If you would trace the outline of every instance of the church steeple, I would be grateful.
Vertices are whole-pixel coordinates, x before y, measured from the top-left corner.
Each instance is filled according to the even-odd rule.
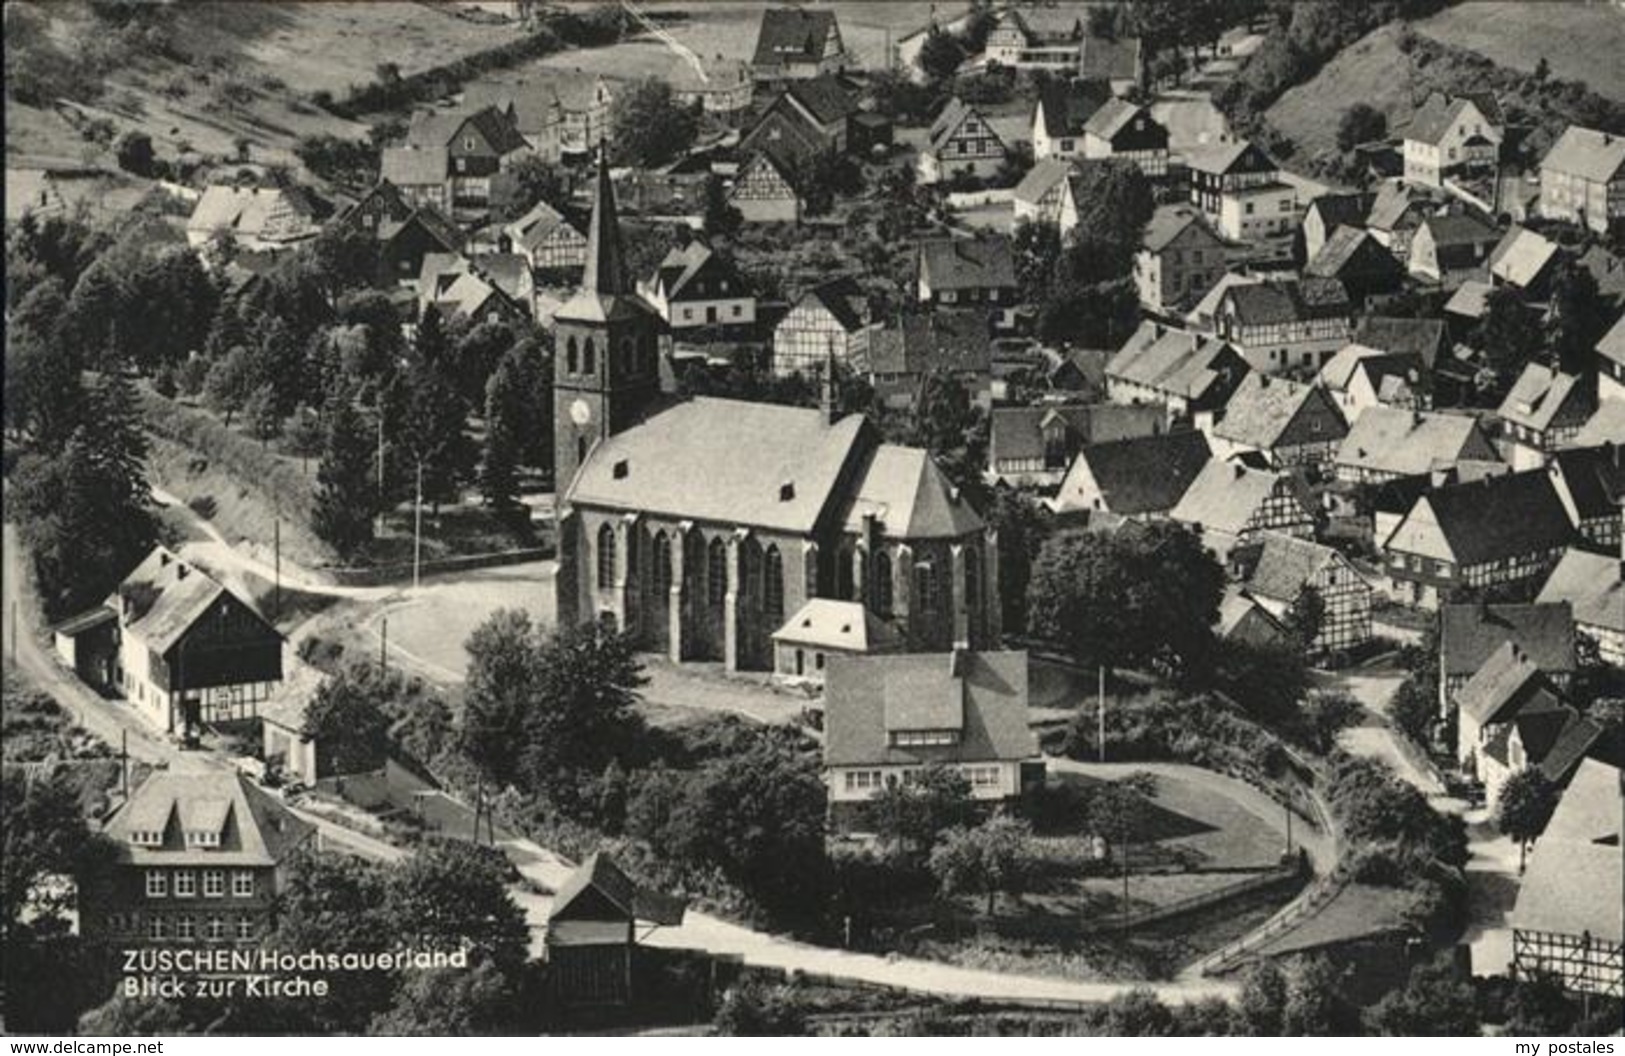
[[[608,170],[605,150],[601,147],[598,155],[594,204],[588,235],[582,289],[602,295],[624,295],[633,292],[622,253],[614,193]]]

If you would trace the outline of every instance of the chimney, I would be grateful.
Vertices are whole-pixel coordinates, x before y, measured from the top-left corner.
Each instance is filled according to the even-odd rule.
[[[185,579],[190,569],[186,563],[177,561],[176,574],[177,581],[181,581]]]

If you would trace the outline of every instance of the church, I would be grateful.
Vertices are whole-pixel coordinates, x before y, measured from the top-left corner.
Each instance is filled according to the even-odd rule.
[[[717,398],[672,399],[661,392],[659,358],[662,319],[634,289],[623,256],[611,183],[601,160],[581,288],[554,315],[554,391],[558,558],[555,584],[558,627],[594,620],[633,634],[642,648],[682,661],[723,662],[728,670],[772,670],[774,634],[813,597],[858,601],[895,629],[904,648],[913,653],[996,646],[1000,634],[996,535],[923,450],[886,443],[863,414],[836,415],[826,372],[822,405],[815,410]]]

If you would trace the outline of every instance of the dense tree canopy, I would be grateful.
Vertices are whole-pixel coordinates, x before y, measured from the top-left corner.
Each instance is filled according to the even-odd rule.
[[[693,142],[698,128],[696,110],[675,100],[669,81],[650,77],[618,89],[611,107],[612,149],[618,161],[641,168],[653,168],[665,164],[687,151]]]

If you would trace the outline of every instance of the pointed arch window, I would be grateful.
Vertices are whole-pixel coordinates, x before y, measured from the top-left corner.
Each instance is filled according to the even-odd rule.
[[[712,609],[718,612],[722,610],[728,586],[727,548],[723,540],[719,537],[711,540],[707,549],[707,591],[708,601]]]
[[[665,532],[660,530],[653,539],[651,556],[654,590],[658,592],[668,592],[672,584],[672,567],[670,543]]]
[[[600,526],[598,534],[597,557],[597,584],[600,589],[608,589],[614,585],[615,577],[616,545],[615,535],[613,526],[607,523]]]
[[[583,341],[582,364],[583,373],[591,375],[596,373],[596,350],[593,338],[588,337]]]
[[[842,546],[837,550],[836,587],[836,597],[841,600],[853,600],[855,595],[854,552],[850,546]]]
[[[873,578],[872,605],[878,615],[888,618],[893,615],[893,597],[892,564],[890,554],[882,548],[873,557]]]
[[[915,565],[915,592],[917,606],[922,613],[933,613],[937,611],[938,595],[938,585],[935,570],[929,562]]]
[[[779,549],[774,545],[769,545],[763,557],[763,609],[765,617],[776,624],[782,622],[784,615],[784,597],[783,564]]]
[[[567,371],[572,374],[579,373],[580,363],[579,346],[576,337],[572,335],[566,341],[566,353]]]
[[[967,545],[964,554],[964,594],[965,604],[968,611],[975,612],[979,607],[981,572],[981,558],[979,549],[975,544]]]

